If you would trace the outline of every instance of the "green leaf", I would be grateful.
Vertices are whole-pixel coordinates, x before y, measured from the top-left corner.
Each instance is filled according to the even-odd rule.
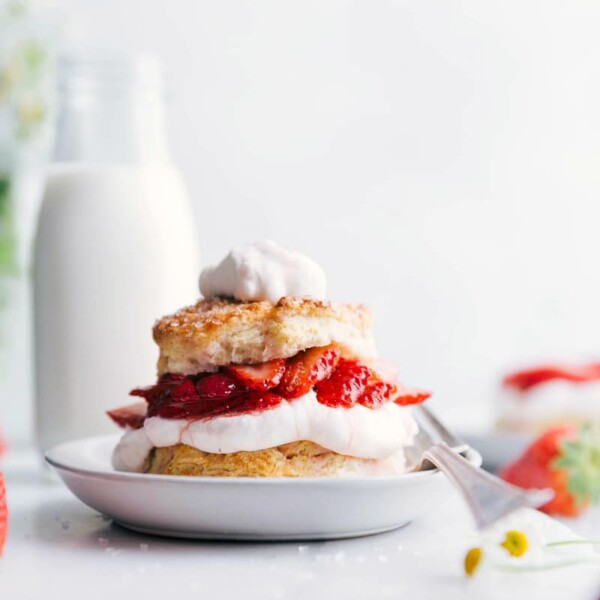
[[[567,476],[567,488],[572,494],[579,505],[583,504],[589,501],[594,504],[600,503],[600,434],[589,424],[585,424],[580,430],[576,440],[564,440],[560,445],[560,455],[552,464],[553,468],[566,472]]]
[[[13,275],[17,272],[16,253],[17,241],[10,197],[11,191],[10,178],[7,176],[0,175],[0,275],[5,274]]]

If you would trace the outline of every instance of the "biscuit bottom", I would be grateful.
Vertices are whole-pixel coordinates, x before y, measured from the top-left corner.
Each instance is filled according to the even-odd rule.
[[[149,455],[145,472],[155,474],[190,476],[247,477],[317,477],[332,476],[336,477],[368,475],[388,475],[401,473],[405,471],[404,453],[401,451],[386,459],[366,459],[347,456],[336,453],[310,441],[299,441],[257,451],[243,451],[226,454],[207,453],[187,445],[181,444],[168,447],[154,448]]]

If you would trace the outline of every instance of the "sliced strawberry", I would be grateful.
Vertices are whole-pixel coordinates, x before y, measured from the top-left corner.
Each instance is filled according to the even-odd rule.
[[[136,388],[130,391],[130,395],[144,398],[149,402],[160,397],[169,396],[172,390],[187,380],[187,376],[179,374],[168,373],[162,375],[154,385],[141,388]]]
[[[375,409],[379,408],[391,400],[398,392],[397,387],[393,384],[379,380],[376,380],[368,385],[358,399],[358,403],[368,408]]]
[[[162,375],[156,385],[132,390],[131,395],[143,397],[147,403],[147,414],[144,409],[146,405],[142,403],[108,412],[109,416],[120,426],[136,428],[142,426],[144,418],[157,416],[174,419],[200,419],[266,410],[275,407],[283,401],[282,396],[266,391],[251,390],[236,378],[224,373],[213,373],[190,376],[171,374]]]
[[[247,391],[240,394],[233,395],[227,398],[209,399],[201,399],[195,402],[188,402],[182,403],[174,402],[157,407],[155,412],[151,412],[151,416],[157,416],[174,419],[206,419],[221,416],[231,416],[245,413],[266,411],[277,406],[284,400],[281,396],[268,391]]]
[[[196,391],[201,398],[213,399],[216,398],[225,398],[237,393],[247,391],[247,388],[237,380],[223,373],[213,373],[200,378],[196,383]]]
[[[190,379],[186,379],[171,389],[170,395],[171,399],[176,402],[193,402],[198,400],[199,398],[194,382]]]
[[[7,508],[5,488],[4,479],[2,473],[0,473],[0,556],[2,553],[5,542],[7,533],[7,517],[8,513]]]
[[[300,397],[310,391],[315,384],[329,377],[337,365],[340,357],[340,351],[336,346],[330,345],[323,347],[317,347],[302,351],[288,361],[281,381],[275,391],[288,399]]]
[[[524,392],[536,386],[549,381],[559,379],[574,382],[583,382],[600,379],[600,364],[596,363],[580,366],[570,366],[550,365],[519,371],[506,376],[503,381],[504,386],[513,388],[519,391]]]
[[[233,376],[240,382],[252,390],[261,391],[265,391],[273,388],[278,385],[285,371],[285,359],[276,359],[256,365],[230,365],[225,368],[225,372]]]
[[[160,377],[158,382],[153,386],[142,388],[137,388],[131,391],[129,395],[143,397],[148,403],[148,413],[155,412],[157,407],[174,401],[181,402],[193,402],[199,399],[194,382],[191,378],[181,375],[167,374]]]
[[[394,399],[395,403],[403,406],[419,404],[423,402],[429,398],[432,394],[427,391],[402,388],[400,387],[398,390],[398,395]]]
[[[318,383],[315,387],[317,399],[320,403],[332,407],[339,407],[350,408],[355,404],[370,382],[372,375],[372,371],[365,365],[358,361],[352,360],[340,359],[337,367],[333,372],[330,377]]]
[[[147,413],[147,404],[144,402],[139,402],[109,411],[107,411],[107,414],[119,427],[129,429],[138,429],[142,427]]]

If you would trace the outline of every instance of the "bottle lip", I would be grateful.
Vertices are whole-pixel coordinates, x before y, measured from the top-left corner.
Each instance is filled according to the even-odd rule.
[[[161,63],[156,56],[148,54],[128,55],[91,53],[87,54],[67,55],[60,57],[58,62],[59,86],[63,89],[85,89],[103,87],[130,87],[151,89],[155,91],[164,91],[164,81]]]

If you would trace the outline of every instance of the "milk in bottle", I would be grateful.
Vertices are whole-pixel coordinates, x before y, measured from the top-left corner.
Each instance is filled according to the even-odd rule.
[[[132,387],[154,383],[157,351],[150,334],[154,319],[195,300],[197,295],[198,251],[192,212],[183,181],[169,159],[166,142],[160,70],[156,62],[148,58],[131,59],[70,60],[65,62],[55,162],[50,168],[40,215],[34,258],[34,287],[36,370],[36,427],[39,448],[44,450],[61,441],[114,431],[114,427],[104,411],[127,402],[127,394]]]

